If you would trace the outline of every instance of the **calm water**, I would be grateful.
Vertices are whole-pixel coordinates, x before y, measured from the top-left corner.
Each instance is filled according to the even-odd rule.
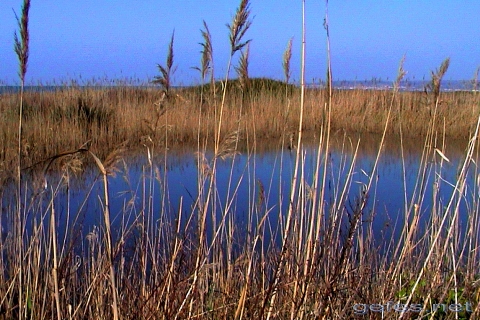
[[[116,177],[109,177],[112,224],[117,232],[145,216],[151,216],[156,224],[174,224],[181,213],[183,226],[196,217],[194,207],[198,194],[198,168],[195,150],[187,149],[169,151],[167,157],[161,152],[154,153],[153,166],[149,165],[146,151],[135,156],[126,157],[120,165]],[[240,153],[236,157],[218,161],[216,205],[218,209],[217,218],[219,222],[226,206],[235,219],[239,238],[246,231],[247,221],[254,203],[264,210],[269,210],[269,224],[273,230],[287,211],[291,180],[295,161],[295,152],[287,150],[282,151],[277,148],[278,142],[271,142],[252,154]],[[404,141],[403,160],[399,141],[388,140],[381,156],[374,182],[362,220],[369,222],[372,218],[376,237],[390,237],[397,219],[400,227],[405,213],[405,193],[407,197],[407,206],[411,204],[421,164],[422,140]],[[76,220],[75,231],[85,234],[102,225],[103,197],[103,183],[94,169],[79,180],[71,179],[67,189],[64,183],[58,192],[58,198],[55,203],[57,215],[64,226],[62,230],[69,229]],[[440,155],[436,154],[436,161],[429,159],[427,164],[426,179],[424,184],[425,196],[420,207],[423,226],[427,223],[432,209],[433,187],[435,179],[441,175],[439,202],[445,207],[452,193],[457,174],[467,143],[466,141],[449,141],[444,153],[451,161],[439,167]],[[333,203],[338,188],[343,188],[349,167],[352,162],[353,148],[358,137],[335,136],[332,140],[332,149],[328,159],[325,204],[326,209]],[[348,199],[343,205],[347,212],[351,212],[351,208],[371,174],[379,143],[379,136],[362,136],[351,185],[348,189]],[[318,149],[310,144],[306,144],[303,151],[304,161],[303,179],[311,186],[313,180]],[[460,225],[465,227],[469,204],[475,195],[476,185],[476,175],[473,166],[470,171],[467,189],[460,207]],[[262,187],[264,191],[264,202],[259,206],[259,195]],[[53,187],[58,177],[50,177],[49,182]],[[207,153],[206,158],[211,159],[211,154]],[[193,221],[190,230],[194,230]],[[421,200],[415,200],[419,205]]]

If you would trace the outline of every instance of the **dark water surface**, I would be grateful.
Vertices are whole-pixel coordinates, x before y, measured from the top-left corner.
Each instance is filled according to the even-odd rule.
[[[372,218],[376,237],[388,237],[393,234],[397,235],[404,221],[405,212],[412,212],[413,204],[417,204],[423,228],[428,223],[433,207],[440,211],[446,206],[453,192],[460,164],[464,156],[468,141],[448,141],[445,148],[437,147],[450,161],[441,163],[442,158],[438,152],[426,160],[426,164],[421,163],[424,142],[420,139],[404,141],[402,150],[399,139],[387,139],[382,152],[362,220],[369,222]],[[198,208],[195,204],[199,193],[199,166],[195,148],[186,148],[182,150],[158,151],[153,150],[152,165],[148,162],[147,149],[134,156],[127,157],[117,165],[118,171],[115,177],[109,177],[110,211],[115,232],[119,234],[145,217],[150,217],[152,227],[169,224],[174,228],[180,215],[182,230],[190,220],[193,231]],[[259,207],[268,213],[270,228],[274,230],[288,209],[288,202],[295,162],[295,150],[281,150],[278,140],[259,145],[255,153],[243,152],[225,160],[219,159],[217,164],[216,205],[218,222],[226,210],[234,216],[238,238],[242,237],[248,226],[248,220]],[[75,220],[80,237],[103,225],[103,182],[95,168],[78,180],[71,178],[69,184],[62,183],[55,201],[56,212],[61,222],[60,230],[70,230]],[[328,210],[343,188],[352,159],[358,136],[335,135],[332,140],[326,173],[324,206]],[[350,212],[368,182],[377,155],[380,137],[362,135],[347,199],[342,205],[346,213]],[[460,224],[464,230],[473,197],[478,195],[476,181],[476,168],[471,167],[460,207]],[[315,172],[318,149],[313,142],[304,144],[302,177],[306,184],[305,190],[312,186]],[[59,177],[50,177],[50,185],[55,189]],[[207,161],[212,159],[212,152],[206,152]],[[435,186],[439,190],[435,202],[434,195]],[[319,175],[323,176],[323,161]],[[208,188],[209,179],[203,185]]]

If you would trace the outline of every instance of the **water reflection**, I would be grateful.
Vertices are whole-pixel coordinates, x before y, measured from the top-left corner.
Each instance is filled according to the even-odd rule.
[[[202,185],[196,151],[193,147],[180,150],[162,151],[154,153],[151,166],[146,151],[124,159],[115,177],[109,177],[112,224],[118,235],[128,230],[135,232],[135,223],[143,219],[150,219],[150,227],[154,233],[158,225],[169,225],[172,229],[176,228],[180,216],[181,230],[187,229],[195,233],[200,187],[208,188],[208,177]],[[438,147],[450,161],[440,164],[441,157],[437,155],[424,160],[427,164],[421,163],[424,141],[410,140],[400,143],[400,139],[390,138],[385,143],[376,173],[372,176],[374,181],[362,219],[364,221],[373,221],[375,237],[387,239],[393,235],[398,238],[400,227],[404,222],[406,212],[413,212],[414,205],[418,205],[422,226],[426,227],[433,209],[446,204],[452,194],[459,165],[465,155],[466,141],[448,141],[445,148]],[[226,211],[232,214],[236,229],[237,239],[248,238],[249,226],[258,224],[266,212],[269,234],[263,239],[267,242],[279,240],[279,227],[288,208],[291,184],[295,162],[295,151],[281,150],[279,140],[257,145],[255,152],[244,151],[232,158],[218,161],[215,193],[213,197],[216,213],[207,219],[208,223],[218,223]],[[55,204],[57,215],[64,225],[60,230],[62,239],[65,235],[64,230],[75,229],[80,238],[103,224],[103,185],[97,171],[93,169],[84,175],[80,187],[72,182],[58,189]],[[346,175],[352,163],[358,136],[337,134],[332,137],[327,166],[324,205],[327,211],[339,196],[346,181]],[[362,135],[353,172],[351,185],[347,184],[347,201],[341,204],[348,214],[371,176],[381,137],[373,135]],[[315,177],[318,148],[313,136],[304,144],[302,178],[305,182],[303,191],[310,192]],[[460,224],[466,226],[467,203],[472,203],[476,188],[474,167],[471,169],[464,198],[460,206]],[[433,201],[435,186],[440,187],[437,202]],[[59,177],[51,177],[50,186],[60,181]],[[210,240],[214,235],[213,228],[208,228]],[[205,157],[212,160],[212,153],[207,151]],[[323,161],[318,176],[323,177]],[[321,153],[320,158],[325,160],[325,155]]]

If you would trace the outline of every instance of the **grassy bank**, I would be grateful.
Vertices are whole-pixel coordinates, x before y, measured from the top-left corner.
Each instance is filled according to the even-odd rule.
[[[398,319],[403,304],[409,304],[405,319],[417,319],[419,314],[436,319],[474,319],[479,316],[480,291],[479,254],[480,241],[479,188],[475,183],[468,196],[462,196],[466,183],[478,175],[472,144],[465,154],[466,171],[459,171],[458,181],[443,181],[444,160],[430,144],[434,137],[429,133],[418,175],[418,186],[413,190],[397,190],[393,196],[405,198],[405,208],[400,208],[391,225],[382,230],[374,229],[374,216],[387,214],[380,208],[372,212],[364,206],[375,199],[375,170],[358,167],[356,161],[356,141],[345,146],[340,159],[342,175],[322,177],[320,173],[300,175],[290,218],[280,199],[272,204],[268,197],[282,184],[259,180],[255,173],[255,156],[252,144],[247,150],[252,165],[240,178],[249,182],[249,197],[240,199],[235,191],[238,181],[233,178],[231,190],[226,197],[219,196],[228,186],[209,183],[215,181],[214,161],[221,161],[221,156],[235,157],[237,139],[232,140],[213,156],[202,147],[186,156],[196,157],[198,188],[193,207],[182,205],[182,199],[169,198],[170,183],[164,174],[171,151],[165,150],[166,141],[143,141],[143,153],[157,155],[144,165],[141,182],[131,181],[122,193],[129,194],[121,212],[109,212],[108,203],[119,200],[107,189],[112,178],[103,174],[115,173],[128,181],[129,169],[112,160],[116,155],[106,156],[95,171],[96,178],[84,187],[92,192],[86,196],[99,202],[99,209],[76,207],[74,202],[73,173],[80,160],[95,167],[95,158],[85,151],[82,157],[65,157],[54,160],[62,164],[59,175],[46,175],[47,188],[26,178],[20,221],[14,220],[16,195],[5,190],[0,199],[3,210],[0,264],[1,318],[55,318],[58,309],[59,319],[112,319],[114,294],[118,302],[116,311],[122,319],[338,319],[359,318]],[[332,142],[318,129],[316,141],[320,155],[313,167],[329,168]],[[435,175],[433,206],[423,204],[427,191],[422,183],[428,175]],[[237,213],[231,203],[248,203],[247,219],[240,226],[235,223]],[[373,185],[357,185],[351,173],[362,169],[369,175]],[[448,198],[439,198],[447,183],[455,183],[458,189]],[[98,217],[99,224],[86,230],[82,222],[87,215]],[[22,227],[22,247],[17,247],[13,231],[19,223]],[[467,221],[461,220],[457,204],[467,200]],[[121,227],[109,230],[110,222],[104,221],[105,213]],[[299,160],[301,170],[311,170],[312,165]],[[398,238],[380,236],[384,231],[402,235]],[[429,225],[424,229],[419,221],[428,215]],[[285,239],[282,245],[267,240],[272,238]],[[382,145],[374,145],[371,154],[377,154]],[[112,267],[115,280],[113,290],[110,278]],[[281,165],[283,156],[279,153],[276,163]],[[19,299],[20,284],[24,298]],[[272,175],[272,181],[277,181],[278,175]]]
[[[92,150],[101,155],[106,155],[118,145],[126,141],[131,149],[140,146],[145,139],[151,139],[157,144],[173,146],[180,144],[196,145],[199,139],[213,145],[214,129],[218,120],[215,111],[221,97],[219,92],[214,96],[208,86],[176,89],[171,98],[162,100],[162,90],[154,88],[125,87],[99,88],[85,88],[71,86],[60,88],[56,91],[26,92],[24,99],[23,155],[26,166],[53,155],[78,147],[88,140],[92,140]],[[299,120],[300,89],[277,81],[263,79],[251,79],[251,89],[245,92],[241,91],[238,81],[232,81],[226,97],[222,136],[239,131],[241,141],[270,138],[289,139],[294,132]],[[331,114],[331,130],[364,133],[382,133],[386,119],[392,92],[387,90],[334,90]],[[475,92],[459,91],[442,93],[442,98],[436,112],[435,119],[439,134],[459,138],[468,138],[475,123],[475,115],[480,112],[479,97]],[[394,104],[389,134],[399,135],[401,128],[404,136],[424,138],[428,130],[427,123],[432,122],[434,106],[433,96],[424,92],[400,92]],[[0,134],[3,142],[0,152],[0,170],[10,171],[15,160],[19,98],[19,94],[5,94],[0,96]],[[305,104],[304,131],[314,134],[325,121],[325,90],[311,89],[306,91]]]

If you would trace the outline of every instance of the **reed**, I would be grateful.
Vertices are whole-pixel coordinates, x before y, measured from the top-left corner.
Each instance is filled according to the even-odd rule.
[[[20,40],[15,31],[14,36],[14,50],[17,56],[19,64],[19,75],[21,84],[20,91],[19,113],[18,124],[18,134],[17,138],[18,144],[17,155],[18,159],[17,166],[17,200],[15,238],[18,242],[16,247],[18,254],[17,260],[15,264],[18,271],[18,299],[20,303],[23,302],[24,296],[23,287],[24,283],[22,266],[23,254],[23,229],[22,204],[21,200],[22,196],[22,177],[21,173],[22,161],[22,134],[23,124],[22,120],[24,103],[23,103],[25,80],[29,55],[29,18],[30,0],[23,0],[21,19],[16,15],[18,26],[20,30]],[[27,317],[27,309],[18,311],[19,319]]]
[[[174,31],[172,34],[168,49],[165,67],[159,64],[157,66],[161,74],[160,76],[155,76],[152,82],[155,84],[159,84],[161,85],[166,96],[169,97],[170,95],[170,89],[172,85],[172,79],[171,79],[176,68],[173,67],[174,55],[173,51],[174,39]]]
[[[346,318],[354,316],[354,304],[358,313],[366,312],[362,304],[391,301],[405,303],[412,292],[411,302],[426,304],[441,302],[472,304],[472,318],[478,303],[478,255],[476,249],[479,239],[477,204],[472,202],[467,231],[461,239],[455,230],[455,219],[446,218],[447,229],[441,227],[442,217],[454,217],[455,207],[460,198],[452,194],[451,210],[442,208],[442,199],[437,199],[437,211],[432,218],[432,225],[425,228],[418,221],[423,208],[421,200],[427,190],[419,189],[398,219],[408,222],[397,225],[404,237],[380,243],[371,237],[373,225],[362,206],[363,201],[374,201],[375,172],[368,172],[372,184],[355,202],[354,172],[358,170],[356,162],[357,142],[344,147],[340,168],[346,175],[328,176],[326,182],[333,187],[333,193],[327,192],[322,201],[323,170],[318,170],[311,179],[305,174],[306,162],[299,157],[298,189],[293,204],[295,210],[288,233],[285,225],[281,223],[274,229],[267,227],[283,220],[286,207],[276,215],[272,215],[277,204],[272,204],[268,196],[278,185],[265,182],[259,183],[253,169],[243,177],[251,182],[251,199],[239,199],[233,191],[227,199],[219,196],[220,184],[213,184],[213,200],[207,208],[203,207],[211,176],[211,162],[205,152],[198,164],[200,193],[193,209],[177,203],[178,211],[172,211],[168,196],[168,182],[162,173],[168,164],[155,156],[156,146],[146,141],[146,153],[150,155],[140,187],[132,180],[126,203],[121,213],[113,213],[114,220],[123,219],[122,227],[111,229],[112,242],[109,250],[108,231],[103,227],[90,230],[86,238],[78,233],[85,209],[70,214],[79,218],[77,223],[71,223],[66,238],[55,249],[52,245],[64,237],[54,231],[52,223],[64,225],[65,214],[58,215],[54,203],[70,206],[61,195],[68,192],[66,174],[55,184],[54,174],[46,174],[49,196],[28,198],[28,217],[38,217],[36,231],[25,239],[26,262],[22,266],[30,296],[24,303],[25,308],[46,317],[56,317],[56,307],[52,309],[42,303],[51,296],[43,292],[59,292],[51,297],[51,302],[60,306],[61,316],[73,318],[113,318],[110,267],[114,268],[115,286],[118,291],[118,314],[126,319],[189,318],[225,317],[230,318],[258,318],[282,256],[284,260],[276,285],[276,301],[271,307],[271,317],[294,318]],[[232,201],[248,201],[251,214],[246,222],[249,238],[244,237],[229,220]],[[16,308],[15,290],[10,289],[13,276],[1,280],[2,304],[6,318],[14,315]],[[433,151],[422,164],[427,172],[433,169],[441,176],[442,171],[439,153]],[[15,271],[8,266],[17,253],[7,239],[3,244],[6,273],[13,275]],[[320,149],[314,168],[324,168],[326,146],[319,141]],[[288,235],[284,254],[275,243],[262,241]],[[57,273],[41,272],[45,260]],[[88,197],[105,201],[101,188],[97,196],[94,190]],[[465,171],[458,182],[463,184],[473,172]],[[236,135],[222,149],[227,150],[235,145]],[[198,222],[188,213],[203,212]],[[45,201],[52,204],[46,212],[40,204]],[[152,203],[162,203],[158,216]],[[423,270],[424,274],[414,289],[414,283]],[[236,243],[236,250],[227,249],[231,242]],[[121,170],[128,178],[128,167]],[[218,215],[214,224],[214,205]],[[356,205],[350,209],[347,204],[352,201]],[[256,155],[251,153],[252,166]],[[435,246],[432,241],[440,234]],[[398,250],[387,250],[388,245]],[[472,158],[470,150],[466,161]],[[98,183],[104,183],[100,174]],[[454,315],[442,312],[444,317]],[[473,198],[479,194],[475,188]],[[54,290],[56,281],[60,289]],[[76,265],[76,255],[81,263]],[[392,318],[399,314],[389,313]]]
[[[129,147],[135,148],[144,137],[149,136],[159,145],[196,145],[196,140],[213,142],[215,134],[214,100],[212,93],[202,108],[197,105],[201,98],[201,91],[194,88],[173,90],[185,99],[158,103],[162,94],[153,88],[141,88],[129,87],[102,89],[69,87],[52,92],[24,92],[23,128],[22,133],[24,143],[21,151],[23,156],[23,169],[34,163],[92,139],[92,150],[101,157],[113,151],[114,147],[126,140],[130,141]],[[242,99],[242,94],[235,81],[231,81],[226,97],[222,127],[227,132],[236,131],[240,123],[243,133],[259,139],[278,139],[280,145],[283,136],[295,131],[298,116],[300,91],[292,86],[263,79],[250,79],[250,90]],[[392,92],[384,90],[334,90],[332,94],[331,126],[333,132],[337,131],[362,134],[382,132]],[[399,92],[393,107],[391,121],[388,131],[388,136],[400,136],[400,127],[405,137],[425,138],[429,128],[424,124],[432,121],[431,97],[422,92]],[[466,139],[474,129],[475,124],[472,115],[478,113],[478,96],[473,92],[443,92],[441,101],[437,107],[435,122],[437,128],[444,128],[447,137]],[[0,148],[2,178],[16,172],[18,145],[16,129],[19,121],[13,110],[18,109],[19,97],[14,94],[3,94],[0,100],[1,120],[0,133],[4,142]],[[313,135],[324,120],[325,95],[323,89],[307,89],[305,93],[305,109],[304,130],[306,134]],[[288,107],[279,109],[278,105],[285,105],[285,90],[289,90]],[[243,99],[245,107],[240,116],[239,109]],[[205,92],[210,92],[210,86],[206,85]]]
[[[197,67],[193,68],[200,72],[202,84],[201,83],[200,102],[200,111],[204,104],[204,86],[207,76],[210,72],[210,83],[212,95],[214,95],[215,91],[214,71],[213,60],[213,49],[210,31],[209,31],[207,23],[203,20],[204,30],[201,31],[203,42],[199,44],[202,46],[201,55],[201,67]],[[215,97],[212,99],[215,100]]]

